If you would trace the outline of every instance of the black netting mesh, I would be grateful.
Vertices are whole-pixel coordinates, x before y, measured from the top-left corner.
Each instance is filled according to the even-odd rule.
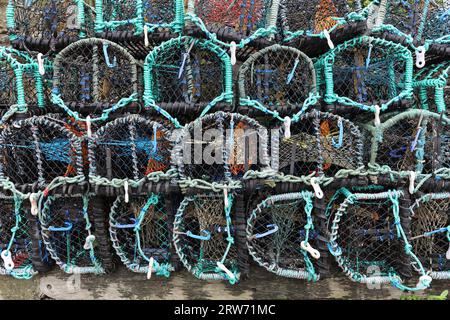
[[[439,194],[430,194],[421,198],[412,208],[411,233],[411,242],[414,251],[424,267],[427,271],[440,272],[446,272],[450,271],[450,263],[448,257],[450,250],[450,241],[448,238],[447,228],[450,224],[450,219],[449,210],[450,200],[448,196],[439,197]]]
[[[291,136],[287,138],[285,135],[285,128],[280,128],[279,165],[278,171],[285,173],[298,176],[309,175],[314,172],[318,175],[334,176],[337,171],[341,169],[355,169],[361,166],[363,153],[362,136],[357,127],[349,121],[343,118],[328,113],[324,113],[313,111],[302,116],[299,121],[291,126]]]
[[[124,264],[130,269],[136,272],[148,272],[149,262],[151,257],[160,265],[169,264],[171,259],[172,224],[169,218],[169,214],[166,207],[163,194],[151,194],[150,197],[133,197],[127,204],[122,197],[117,198],[110,211],[109,230],[111,240],[116,251]]]
[[[42,188],[59,176],[70,177],[82,174],[81,163],[81,148],[80,143],[74,135],[62,126],[49,120],[45,117],[33,117],[26,120],[21,121],[3,131],[0,137],[2,172],[3,176],[7,177],[14,183],[18,185],[24,185],[37,183]]]
[[[172,148],[171,133],[166,127],[158,123],[136,115],[131,115],[111,122],[100,128],[90,140],[89,144],[91,164],[91,175],[99,176],[108,178],[131,179],[138,180],[151,173],[159,171],[167,171],[170,167],[170,153]]]

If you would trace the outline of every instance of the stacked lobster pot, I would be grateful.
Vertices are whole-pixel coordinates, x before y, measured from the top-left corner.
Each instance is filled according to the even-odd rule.
[[[9,0],[6,15],[11,46],[0,48],[0,197],[2,212],[0,216],[0,273],[26,279],[57,266],[67,273],[109,273],[122,265],[133,272],[168,277],[183,269],[204,280],[220,280],[234,284],[253,276],[258,268],[282,277],[316,281],[343,272],[355,283],[390,284],[404,291],[428,289],[432,280],[450,279],[450,117],[446,109],[450,106],[449,76],[450,64],[449,1],[379,0],[368,1],[310,0],[159,0],[27,1]]]

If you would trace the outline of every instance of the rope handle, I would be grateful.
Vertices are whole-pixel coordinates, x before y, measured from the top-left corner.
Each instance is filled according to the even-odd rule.
[[[65,227],[59,227],[51,226],[47,229],[50,231],[55,232],[63,232],[70,231],[72,229],[73,225],[71,222],[67,221],[65,223],[64,221]]]
[[[108,53],[108,48],[109,44],[105,43],[103,43],[103,52],[105,60],[106,65],[110,68],[114,68],[117,67],[117,60],[116,56],[114,56],[113,61],[113,63],[111,63]]]
[[[275,224],[269,224],[265,226],[270,229],[269,230],[263,233],[259,233],[254,235],[250,237],[250,240],[255,239],[257,239],[262,238],[275,233],[279,230],[279,227]]]
[[[344,131],[342,119],[341,117],[338,122],[339,132],[339,136],[338,141],[337,143],[334,139],[334,137],[332,137],[332,144],[334,148],[338,149],[342,147],[343,143],[343,129]]]
[[[194,234],[190,231],[184,232],[174,231],[174,233],[178,234],[182,234],[187,236],[198,240],[207,241],[211,239],[211,233],[207,230],[201,230],[201,233],[205,234],[203,235],[196,235]]]
[[[312,247],[309,243],[310,242],[302,241],[301,244],[301,248],[309,253],[313,258],[318,259],[320,258],[320,252]]]
[[[0,255],[3,260],[4,264],[6,270],[10,271],[15,268],[13,267],[15,266],[13,261],[12,258],[11,252],[8,250],[3,250]]]
[[[193,48],[193,47],[196,42],[196,40],[193,40],[190,45],[187,51],[182,54],[183,55],[182,59],[182,63],[181,63],[178,75],[178,79],[181,79],[182,75],[184,71],[185,65],[187,58],[188,57],[190,53]]]
[[[137,222],[135,218],[131,218],[131,219],[133,222],[133,224],[116,224],[112,226],[116,228],[119,229],[128,229],[135,228],[137,224]]]
[[[290,83],[292,80],[295,74],[296,69],[297,69],[299,62],[300,61],[298,57],[295,60],[294,65],[292,69],[288,75],[287,77],[286,84],[290,84]]]

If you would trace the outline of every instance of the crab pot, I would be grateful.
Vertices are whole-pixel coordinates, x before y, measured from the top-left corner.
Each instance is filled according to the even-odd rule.
[[[2,187],[2,191],[0,195],[1,210],[0,221],[0,239],[2,251],[2,263],[0,269],[0,274],[9,275],[19,279],[29,279],[38,272],[43,272],[48,270],[51,264],[48,254],[43,246],[40,234],[37,218],[31,214],[29,206],[26,205],[26,200],[6,189]]]
[[[184,24],[183,14],[184,14],[183,0],[121,0],[117,1],[113,0],[96,0],[96,12],[95,31],[100,36],[109,35],[114,37],[114,33],[121,38],[120,42],[132,39],[134,35],[139,35],[141,42],[144,31],[144,26],[147,30],[147,35],[155,31],[164,30],[176,32],[180,32]]]
[[[38,62],[25,52],[21,52],[7,47],[0,47],[0,108],[2,113],[6,112],[11,106],[15,106],[22,110],[26,110],[43,109],[48,102],[49,94],[49,75],[51,75],[51,63],[45,62],[44,67],[47,72],[42,76],[39,72]]]
[[[197,179],[205,180],[209,183],[222,183],[240,180],[248,170],[264,170],[269,167],[267,130],[251,118],[235,113],[216,112],[202,117],[187,125],[181,132],[172,153],[172,164],[177,169],[180,181],[187,181]]]
[[[279,131],[280,140],[278,148],[279,154],[277,163],[273,164],[273,168],[285,174],[294,175],[299,177],[309,175],[314,172],[319,176],[324,176],[333,177],[340,169],[356,169],[362,166],[363,156],[363,152],[362,135],[358,128],[351,122],[341,117],[328,113],[316,111],[312,111],[301,116],[298,122],[292,123],[290,130],[290,136],[286,136],[287,132],[285,126],[281,127]]]
[[[332,37],[333,43],[338,44],[341,37],[339,34],[343,31],[354,36],[362,33],[365,29],[364,25],[371,11],[377,7],[376,2],[359,1],[331,0],[281,0],[279,14],[282,35],[284,40],[302,48],[314,44],[328,49],[328,45],[323,35],[324,31],[328,31]],[[365,22],[363,24],[357,23],[361,21]],[[335,18],[341,18],[340,22]]]
[[[429,65],[417,72],[414,79],[413,84],[418,105],[419,108],[429,110],[433,112],[439,113],[443,112],[447,116],[449,116],[449,112],[446,107],[450,107],[450,82],[448,79],[450,67],[450,62],[445,62],[439,64]]]
[[[44,200],[40,209],[40,221],[42,229],[42,237],[47,250],[52,258],[56,263],[64,272],[72,274],[80,274],[91,273],[100,274],[111,271],[113,267],[112,259],[112,255],[105,222],[106,215],[103,200],[98,198],[94,195],[90,194],[51,192]]]
[[[186,269],[200,279],[207,280],[228,280],[232,285],[240,280],[240,272],[239,268],[240,262],[239,252],[243,252],[241,247],[245,241],[245,233],[241,225],[236,222],[236,210],[241,206],[234,193],[228,193],[226,204],[223,193],[205,192],[206,193],[187,195],[182,201],[175,216],[173,232],[173,243],[180,260]]]
[[[144,178],[148,175],[156,172],[166,172],[170,167],[170,153],[172,148],[171,133],[169,128],[157,122],[149,120],[138,115],[130,115],[114,120],[99,128],[89,140],[90,177],[97,177],[100,179],[105,178],[109,180],[116,179],[128,179],[137,181]]]
[[[116,253],[122,262],[129,270],[139,273],[155,273],[158,275],[169,277],[170,273],[178,267],[173,263],[177,260],[172,256],[175,254],[172,243],[173,220],[174,216],[171,206],[172,199],[167,194],[161,193],[152,193],[146,196],[133,196],[127,202],[123,196],[117,197],[110,210],[109,217],[109,232],[110,238]]]
[[[75,0],[71,1],[51,0],[23,1],[21,0],[9,0],[6,13],[8,31],[10,35],[10,40],[13,46],[21,50],[25,49],[38,51],[44,53],[51,51],[58,51],[67,46],[71,43],[81,38],[92,35],[94,24],[93,18],[94,14],[88,7],[89,1],[85,2]]]
[[[411,52],[405,47],[386,40],[365,36],[345,42],[323,56],[320,61],[323,65],[324,70],[325,88],[324,99],[326,103],[340,102],[340,104],[358,108],[365,111],[375,112],[377,105],[383,112],[393,104],[404,99],[411,99],[412,93],[412,85],[413,63]]]
[[[110,116],[124,112],[137,101],[137,68],[135,59],[122,47],[110,41],[94,38],[80,40],[67,47],[56,56],[54,62],[52,101],[61,111],[78,120],[90,117],[92,122],[104,120],[108,120]]]
[[[409,0],[405,1],[397,0],[389,0],[387,3],[387,8],[385,16],[384,23],[394,26],[397,31],[390,31],[394,36],[398,35],[402,38],[411,37],[415,43],[421,44],[426,40],[436,40],[449,34],[450,26],[448,11],[449,4],[447,0],[430,1],[426,0]]]
[[[240,102],[239,111],[243,113],[254,114],[258,112],[257,107],[261,106],[282,115],[291,115],[298,112],[303,107],[305,108],[312,104],[308,99],[311,95],[317,95],[316,90],[316,75],[314,66],[312,60],[302,52],[294,48],[280,45],[274,45],[263,49],[255,53],[247,60],[242,64],[239,70],[239,90]]]
[[[318,234],[314,227],[312,214],[313,206],[313,194],[309,192],[288,193],[269,196],[254,208],[247,222],[247,239],[248,249],[255,262],[262,267],[280,276],[299,279],[318,280],[318,276],[315,265],[316,259],[320,259],[320,253],[312,247],[309,241],[314,241]]]
[[[382,123],[377,127],[367,127],[372,133],[372,143],[370,157],[370,163],[389,166],[392,170],[399,171],[413,171],[426,174],[432,173],[438,169],[443,168],[448,166],[449,158],[448,153],[448,133],[450,120],[445,116],[425,110],[414,109],[394,115],[390,118]]]
[[[81,143],[79,139],[65,127],[44,117],[34,117],[16,122],[12,125],[3,130],[0,136],[0,143],[2,155],[1,171],[1,175],[9,180],[25,193],[42,190],[57,177],[71,177],[78,176],[83,174],[83,165]]]
[[[410,277],[412,259],[404,250],[406,243],[400,230],[403,230],[406,236],[409,232],[409,217],[407,208],[403,209],[404,205],[407,201],[403,200],[404,191],[393,190],[377,193],[373,192],[367,193],[353,193],[346,189],[341,189],[339,198],[335,198],[336,206],[331,208],[330,245],[330,251],[335,257],[338,264],[351,280],[372,285],[384,283],[394,283],[395,279]]]
[[[207,0],[187,0],[187,7],[186,14],[191,23],[187,25],[188,29],[194,26],[201,29],[211,40],[229,44],[232,41],[244,44],[242,41],[254,40],[266,36],[270,37],[274,35],[279,5],[279,0],[274,1],[266,0],[256,0],[252,1],[242,0]]]
[[[230,59],[226,52],[218,46],[207,40],[196,39],[191,37],[178,37],[165,42],[152,50],[145,59],[144,70],[144,99],[145,107],[160,113],[179,126],[176,115],[181,115],[188,121],[211,111],[221,110],[226,111],[232,109],[232,73]]]

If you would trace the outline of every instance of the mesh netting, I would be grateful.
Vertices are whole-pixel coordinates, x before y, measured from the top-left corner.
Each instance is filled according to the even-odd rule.
[[[95,176],[108,178],[110,180],[115,179],[131,179],[138,180],[151,173],[161,171],[166,172],[170,167],[170,154],[172,145],[170,133],[166,127],[156,122],[148,120],[138,115],[130,115],[110,122],[99,129],[89,140],[90,173],[91,177]]]
[[[287,194],[271,196],[264,200],[254,209],[247,222],[247,243],[249,251],[255,261],[268,270],[281,276],[304,279],[316,280],[317,278],[313,264],[308,252],[302,248],[302,243],[306,246],[309,240],[314,239],[318,235],[314,228],[311,212],[313,207],[312,200],[312,194],[308,192]]]
[[[98,221],[93,218],[91,214],[92,207],[89,198],[86,194],[85,196],[49,196],[43,203],[40,213],[40,220],[42,228],[42,237],[47,250],[62,270],[68,273],[101,273],[104,271],[98,256],[99,251],[103,249],[99,247],[97,236],[101,236],[96,233]]]
[[[325,100],[331,103],[337,101],[345,105],[355,106],[360,108],[373,110],[373,105],[379,104],[382,110],[386,109],[391,103],[410,97],[412,77],[412,55],[405,47],[383,40],[364,36],[346,42],[332,50],[323,57],[326,87]]]
[[[178,0],[161,0],[157,1],[153,0],[102,0],[104,1],[96,0],[96,6],[97,18],[95,27],[96,31],[102,31],[105,29],[120,31],[132,31],[136,33],[143,33],[144,24],[151,28],[173,28],[177,30],[182,26],[182,14],[183,8],[182,1]]]
[[[159,275],[169,276],[171,255],[171,225],[165,203],[163,194],[151,194],[150,197],[133,197],[127,204],[123,197],[119,197],[115,200],[110,212],[109,229],[110,237],[116,252],[127,267],[134,272],[146,273],[150,271],[155,272]]]
[[[282,0],[280,6],[280,17],[282,22],[283,32],[287,35],[297,32],[304,34],[311,35],[320,34],[322,31],[331,29],[339,24],[337,18],[344,18],[351,12],[360,10],[366,5],[368,1],[362,1],[358,0],[354,1],[338,0]]]
[[[15,197],[2,194],[0,196],[0,244],[2,260],[2,264],[0,267],[0,274],[9,274],[16,278],[23,279],[28,279],[32,277],[35,272],[32,263],[32,256],[33,254],[30,222],[27,216],[27,213],[22,206],[22,199]]]
[[[211,194],[209,195],[196,195],[186,197],[181,203],[174,221],[173,239],[175,248],[184,266],[197,277],[205,280],[218,279],[227,279],[232,282],[238,279],[237,256],[237,251],[234,245],[235,226],[231,222],[231,216],[230,212],[232,204],[232,197],[229,195],[229,203],[228,210],[224,209],[225,207],[223,195],[219,194],[217,195]],[[218,266],[221,264],[224,268]]]
[[[34,117],[18,122],[4,130],[0,136],[1,158],[1,172],[3,176],[9,178],[15,185],[28,185],[37,184],[41,189],[51,182],[57,177],[70,177],[83,174],[82,169],[81,147],[80,142],[71,132],[62,126],[56,123],[51,121],[45,117]]]
[[[449,35],[450,33],[450,14],[449,10],[450,6],[450,0],[435,0],[433,1],[429,1],[428,13],[425,21],[424,30],[424,38],[429,39],[436,40]]]
[[[333,213],[333,219],[331,231],[330,249],[335,256],[341,268],[355,281],[366,283],[390,282],[390,277],[399,273],[403,264],[408,261],[404,253],[404,243],[399,235],[397,227],[397,221],[394,210],[398,209],[398,203],[389,197],[388,193],[368,194],[353,194],[347,193],[337,210]]]
[[[362,166],[363,149],[362,138],[360,131],[353,123],[341,117],[327,113],[313,111],[300,117],[300,120],[291,126],[290,131],[290,137],[286,137],[286,127],[280,128],[279,161],[277,169],[282,173],[298,176],[304,176],[309,175],[314,172],[318,175],[334,176],[341,169],[355,169]]]
[[[157,110],[170,108],[181,109],[192,119],[192,112],[196,115],[205,113],[217,103],[222,101],[230,104],[232,96],[230,59],[226,52],[212,42],[188,37],[180,37],[164,42],[153,50],[145,59],[144,76],[145,88],[144,99],[147,107],[154,106]]]
[[[241,67],[239,71],[239,95],[241,99],[249,98],[255,100],[270,109],[289,107],[296,109],[302,106],[311,93],[315,93],[316,87],[315,81],[316,77],[313,63],[310,58],[300,51],[291,47],[277,45],[273,45],[257,52],[250,57]]]
[[[76,41],[67,47],[56,56],[54,63],[54,73],[52,99],[53,103],[64,109],[69,115],[74,117],[78,120],[79,114],[71,108],[78,106],[85,106],[90,107],[90,117],[97,116],[104,120],[108,118],[109,113],[124,107],[135,99],[137,92],[137,70],[135,59],[124,49],[111,41],[93,38]]]
[[[395,170],[402,171],[415,171],[419,173],[429,173],[443,167],[447,166],[450,160],[448,156],[449,152],[448,144],[449,138],[447,133],[449,129],[449,119],[440,115],[423,110],[411,110],[396,115],[383,123],[377,128],[372,129],[373,134],[371,156],[371,163],[386,165]]]
[[[268,167],[269,163],[267,147],[267,131],[254,120],[248,117],[233,113],[216,112],[205,116],[187,125],[181,134],[173,151],[172,161],[179,173],[181,179],[200,179],[210,182],[224,182],[242,177],[247,170],[262,170]]]
[[[11,40],[29,41],[46,40],[54,43],[60,41],[65,38],[76,38],[85,36],[89,34],[93,27],[93,13],[89,7],[83,1],[41,0],[34,1],[20,0],[9,0],[7,12],[7,25],[11,35]]]
[[[259,30],[266,30],[275,25],[276,15],[278,11],[278,0],[273,1],[269,0],[212,0],[188,0],[188,13],[195,15],[194,22],[204,25],[208,31],[219,31],[228,33],[242,38],[246,38],[254,34]]]
[[[449,212],[450,200],[449,195],[444,193],[440,194],[428,194],[423,196],[412,206],[411,235],[411,243],[415,252],[426,270],[431,272],[432,278],[450,278],[450,218]]]

